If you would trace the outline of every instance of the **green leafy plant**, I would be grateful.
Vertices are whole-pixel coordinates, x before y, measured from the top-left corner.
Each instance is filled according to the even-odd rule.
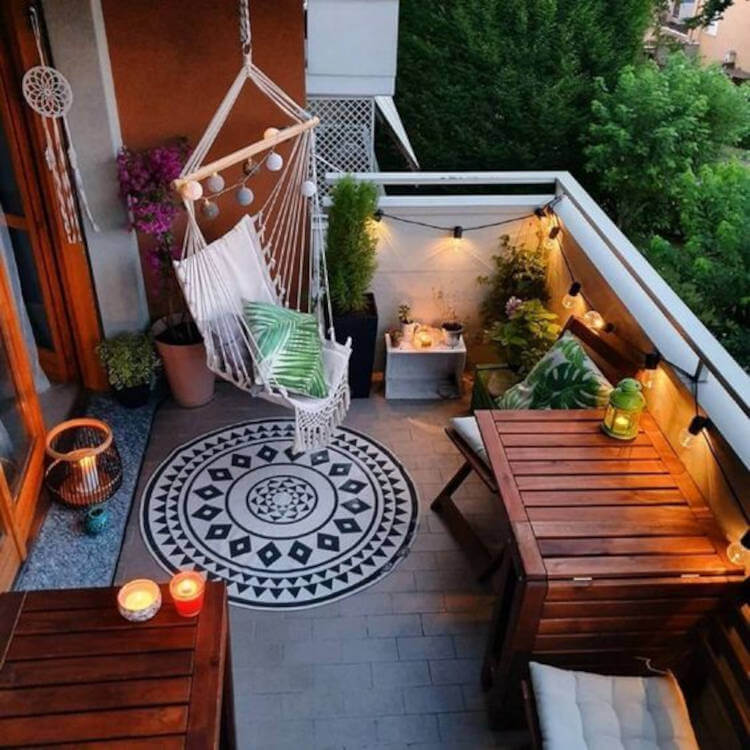
[[[118,390],[150,384],[154,374],[159,365],[159,360],[153,346],[153,342],[148,335],[141,333],[123,333],[100,343],[97,347],[97,353],[107,373],[109,382],[114,389]]]
[[[488,286],[488,292],[481,305],[480,310],[483,322],[486,327],[505,316],[505,309],[510,297],[519,297],[523,299],[536,299],[546,303],[548,296],[546,280],[547,273],[548,251],[541,241],[531,247],[512,244],[508,235],[502,235],[499,239],[499,253],[492,258],[495,268],[490,276],[479,277],[479,283]]]
[[[405,324],[409,324],[413,322],[411,315],[411,307],[405,303],[398,306],[398,318],[400,323]]]
[[[352,176],[346,176],[337,182],[331,192],[332,203],[328,215],[326,258],[331,299],[335,312],[340,315],[364,311],[367,306],[366,292],[369,288],[377,266],[376,251],[377,239],[369,225],[377,205],[377,188],[373,183],[356,181]]]
[[[561,329],[557,322],[557,315],[547,309],[540,299],[521,300],[514,297],[507,302],[507,316],[505,320],[494,322],[488,332],[489,339],[494,342],[510,367],[523,375],[530,371],[537,362],[557,339]]]
[[[624,67],[612,89],[600,78],[587,135],[586,168],[592,175],[601,198],[620,227],[633,236],[668,230],[677,225],[679,211],[677,189],[682,175],[716,159],[726,147],[740,143],[750,128],[750,87],[733,85],[718,66],[704,66],[679,52],[668,57],[663,69],[652,63]]]
[[[682,176],[675,188],[679,209],[679,224],[683,235],[672,238],[656,235],[645,245],[644,254],[681,298],[716,336],[743,368],[750,369],[750,169],[735,161],[702,166],[695,175],[691,172]]]

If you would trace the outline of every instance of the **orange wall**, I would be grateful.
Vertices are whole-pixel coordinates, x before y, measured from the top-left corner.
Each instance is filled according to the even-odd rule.
[[[236,1],[210,2],[203,0],[102,0],[103,10],[123,142],[135,150],[153,147],[178,136],[186,136],[192,146],[196,144],[241,66],[237,5]],[[254,62],[301,104],[305,100],[304,23],[301,0],[252,0],[251,11]],[[284,126],[288,121],[270,101],[248,83],[208,156],[210,160],[260,139],[267,126]],[[221,214],[215,221],[201,223],[207,238],[214,238],[230,228],[242,214],[232,195],[227,193],[219,202]],[[257,195],[252,208],[257,210],[272,183],[269,175],[261,173],[249,185]],[[162,302],[149,296],[152,313],[164,312]],[[228,183],[239,176],[239,169],[223,173]],[[147,247],[147,241],[140,237],[141,249]],[[288,152],[288,145],[279,149],[283,156]]]

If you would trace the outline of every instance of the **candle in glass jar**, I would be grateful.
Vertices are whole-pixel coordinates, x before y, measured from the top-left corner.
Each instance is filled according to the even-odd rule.
[[[428,332],[424,332],[424,331],[417,334],[417,339],[418,345],[422,348],[429,348],[432,344],[432,338]]]
[[[118,608],[121,615],[126,619],[133,622],[141,622],[151,619],[159,610],[162,602],[160,589],[156,583],[147,579],[137,579],[127,583],[120,588],[117,596]]]
[[[175,575],[170,582],[170,593],[179,614],[185,617],[192,617],[199,614],[203,603],[205,587],[205,579],[201,574],[195,571],[183,571]]]

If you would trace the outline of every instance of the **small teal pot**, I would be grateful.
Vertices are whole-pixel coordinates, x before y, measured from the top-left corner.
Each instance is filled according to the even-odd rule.
[[[108,511],[105,505],[97,505],[86,511],[84,522],[84,528],[86,533],[91,536],[99,535],[105,528],[108,522]]]

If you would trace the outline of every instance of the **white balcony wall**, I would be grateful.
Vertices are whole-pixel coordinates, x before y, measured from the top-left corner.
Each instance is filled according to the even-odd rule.
[[[713,509],[729,541],[738,539],[748,526],[738,506],[738,498],[747,498],[750,421],[746,412],[750,396],[750,379],[568,172],[469,172],[465,173],[375,173],[354,175],[382,185],[452,187],[461,188],[472,185],[535,185],[540,194],[532,196],[496,195],[437,195],[416,197],[384,196],[379,206],[387,214],[448,227],[459,225],[466,227],[524,215],[553,198],[553,190],[561,199],[554,208],[563,225],[562,240],[577,279],[582,282],[593,305],[616,327],[614,336],[632,357],[657,347],[666,358],[692,372],[700,358],[704,363],[697,400],[714,424],[689,449],[680,445],[679,434],[694,415],[693,397],[687,380],[667,365],[660,367],[652,389],[646,393],[648,408]],[[488,352],[479,350],[473,339],[479,328],[478,308],[484,292],[475,279],[487,271],[502,231],[523,238],[523,225],[517,222],[501,227],[465,232],[462,244],[454,250],[450,232],[403,224],[387,217],[379,225],[378,268],[372,285],[379,305],[381,330],[395,323],[398,304],[410,303],[415,317],[430,323],[440,323],[441,310],[432,290],[439,289],[454,296],[458,314],[467,324],[470,361],[487,361]],[[567,312],[558,305],[571,280],[559,250],[550,254],[550,307],[562,317]],[[582,304],[572,312],[581,315],[587,308]],[[539,225],[535,220],[526,221],[532,227]],[[382,343],[378,361],[382,367]]]
[[[308,0],[307,13],[307,96],[366,96],[393,95],[395,87],[398,31],[399,0]]]
[[[445,304],[452,305],[465,327],[470,364],[487,357],[487,350],[481,346],[481,324],[478,305],[486,290],[478,282],[478,277],[492,273],[492,256],[498,253],[499,237],[507,233],[513,241],[534,240],[538,224],[536,219],[515,220],[533,213],[534,209],[553,198],[552,194],[533,196],[433,196],[425,198],[398,196],[383,196],[379,208],[391,216],[447,227],[440,230],[407,223],[386,216],[374,226],[378,234],[378,266],[372,287],[379,310],[379,343],[376,355],[376,368],[383,368],[383,334],[388,327],[397,325],[397,309],[400,304],[410,304],[414,318],[427,324],[439,326],[447,312]],[[469,227],[507,220],[512,223],[472,231]],[[458,225],[464,228],[462,240],[453,239],[451,228]]]

